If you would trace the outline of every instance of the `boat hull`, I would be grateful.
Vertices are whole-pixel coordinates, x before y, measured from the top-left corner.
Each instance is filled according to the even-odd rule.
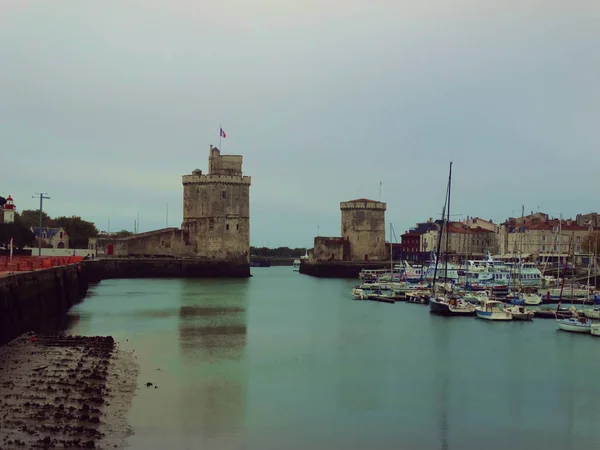
[[[567,319],[557,319],[558,326],[560,330],[571,332],[580,333],[591,333],[591,324],[587,321],[584,323],[578,322],[577,320]]]
[[[478,318],[486,320],[495,321],[502,321],[513,320],[513,316],[510,313],[502,311],[485,311],[477,310],[476,313]]]
[[[471,316],[475,315],[475,311],[470,309],[460,308],[454,307],[447,303],[439,301],[438,299],[431,298],[429,302],[430,312],[434,314],[448,316]]]
[[[591,327],[591,334],[594,336],[600,336],[600,324],[593,324]]]

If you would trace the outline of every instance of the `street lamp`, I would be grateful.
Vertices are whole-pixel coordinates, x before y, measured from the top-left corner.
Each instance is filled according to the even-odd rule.
[[[43,199],[50,199],[50,197],[45,195],[47,194],[45,193],[36,193],[36,195],[31,197],[34,198],[38,198],[39,195],[40,204],[39,211],[40,209],[39,224],[38,248],[38,256],[41,256],[41,240],[43,221]]]

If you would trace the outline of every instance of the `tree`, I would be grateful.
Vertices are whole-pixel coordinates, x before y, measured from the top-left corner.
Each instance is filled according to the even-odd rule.
[[[4,203],[5,205],[7,201],[6,198],[5,198],[1,196],[0,197],[0,207],[4,205]]]
[[[98,231],[94,223],[84,220],[78,216],[73,216],[69,217],[61,216],[53,220],[53,227],[62,227],[66,232],[69,237],[69,248],[88,248],[88,241],[90,237],[94,237],[98,235]]]
[[[31,245],[35,240],[35,234],[27,227],[18,221],[13,223],[8,223],[0,224],[0,247],[9,248],[11,238],[13,238],[13,243],[14,247],[21,249],[26,246]]]
[[[15,217],[15,221],[20,221],[26,228],[35,227],[39,227],[39,221],[40,213],[39,209],[37,210],[23,210],[19,215]],[[47,214],[44,212],[42,212],[43,223],[43,227],[53,227],[54,223],[53,219]]]
[[[119,238],[126,237],[134,235],[134,233],[130,231],[126,230],[123,229],[123,230],[116,232],[110,234],[110,237],[113,238]]]
[[[589,234],[582,242],[582,250],[585,252],[592,253],[596,252],[597,254],[600,250],[600,231],[594,231]]]

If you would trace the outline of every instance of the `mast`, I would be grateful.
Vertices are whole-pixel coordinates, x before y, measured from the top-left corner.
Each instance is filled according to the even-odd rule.
[[[562,212],[560,215],[559,222],[558,243],[558,259],[559,259],[558,263],[557,282],[560,280],[560,273],[561,273],[560,269],[561,263],[560,264],[561,259],[562,235]],[[561,294],[562,292],[562,287],[561,289]]]
[[[448,201],[449,187],[448,183],[443,209],[442,210],[442,224],[439,231],[437,241],[436,251],[435,256],[436,256],[435,261],[433,280],[432,287],[432,295],[435,295],[435,291],[437,276],[438,266],[440,253],[443,234],[446,217],[446,210]]]
[[[447,213],[446,228],[446,237],[445,260],[445,272],[444,276],[445,280],[444,279],[445,289],[447,282],[448,263],[449,239],[449,233],[448,228],[450,221],[450,210],[451,188],[452,162],[450,162],[449,177],[448,181],[447,204],[447,208],[446,215]]]
[[[393,254],[392,249],[393,251],[392,234],[392,224],[390,221],[390,260],[391,278],[391,282],[395,281],[394,280],[393,277]]]

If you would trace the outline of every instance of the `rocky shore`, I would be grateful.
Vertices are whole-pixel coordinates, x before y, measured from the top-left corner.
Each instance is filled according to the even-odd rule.
[[[112,337],[52,336],[41,336],[26,334],[0,348],[0,449],[37,448],[123,448],[126,437],[132,432],[125,418],[136,389],[138,368],[132,354],[118,348]]]

